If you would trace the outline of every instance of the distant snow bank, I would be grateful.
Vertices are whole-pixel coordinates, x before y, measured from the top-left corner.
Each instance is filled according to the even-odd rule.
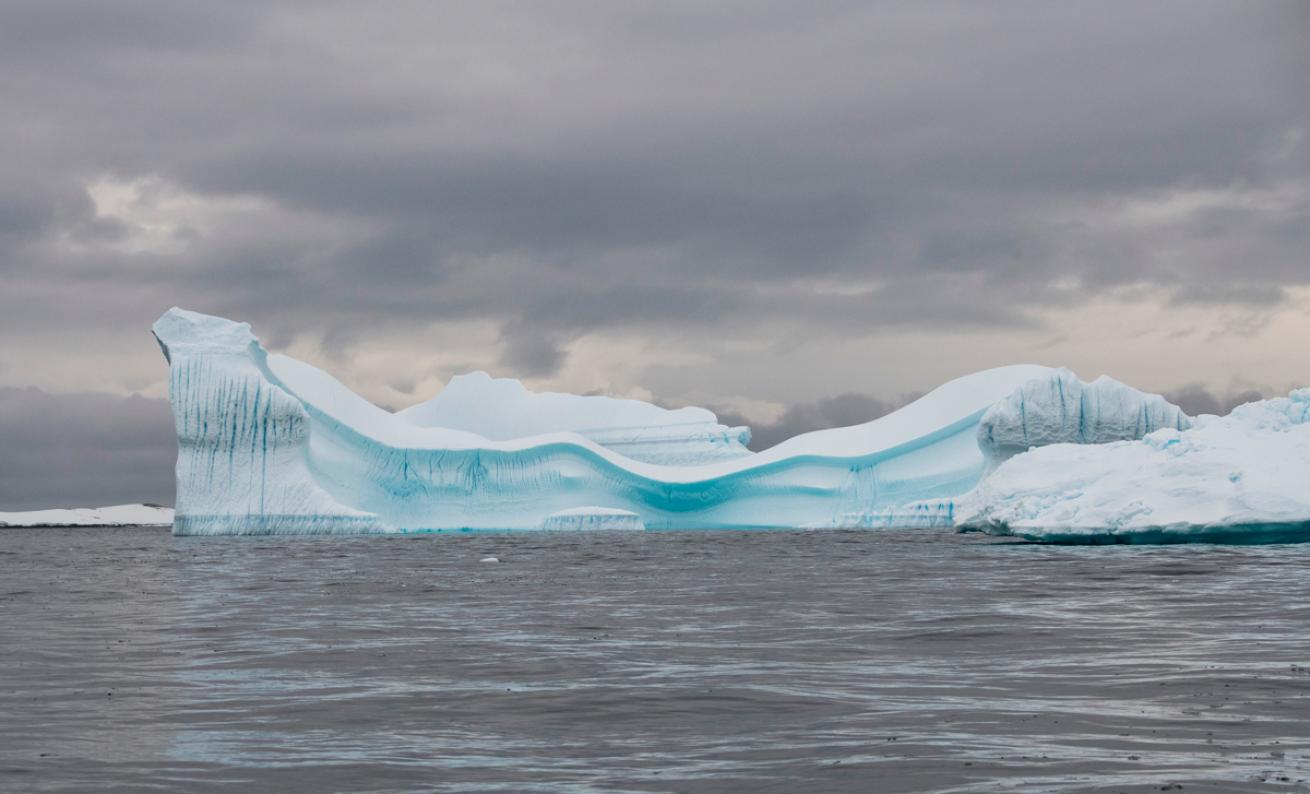
[[[954,518],[957,527],[1042,541],[1091,543],[1212,541],[1229,542],[1285,542],[1310,539],[1310,389],[1300,389],[1285,397],[1246,404],[1224,417],[1204,416],[1194,419],[1189,430],[1161,429],[1139,440],[1096,445],[1056,444],[1021,453],[1000,465],[976,490],[957,500]]]
[[[93,508],[54,509],[19,512],[0,512],[0,527],[158,526],[172,526],[174,514],[173,508],[136,504],[126,504]]]

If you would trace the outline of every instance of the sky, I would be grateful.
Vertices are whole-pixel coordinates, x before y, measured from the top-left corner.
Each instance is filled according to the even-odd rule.
[[[0,1],[0,492],[0,510],[137,501],[171,502],[174,449],[165,364],[148,326],[172,305],[249,321],[267,347],[320,365],[376,403],[395,410],[434,396],[451,375],[476,369],[522,378],[530,387],[700,405],[754,427],[757,447],[806,429],[866,421],[953,377],[1022,361],[1069,367],[1087,380],[1102,374],[1176,398],[1188,411],[1223,411],[1235,402],[1310,382],[1310,5],[1302,2],[609,2],[218,3],[175,0],[55,3]]]

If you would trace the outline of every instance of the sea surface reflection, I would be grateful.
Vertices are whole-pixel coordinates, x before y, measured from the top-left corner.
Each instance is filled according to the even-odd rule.
[[[1310,791],[1310,546],[1043,547],[940,532],[478,533],[397,537],[173,539],[165,530],[0,530],[0,789],[20,791],[713,791],[1161,791]]]

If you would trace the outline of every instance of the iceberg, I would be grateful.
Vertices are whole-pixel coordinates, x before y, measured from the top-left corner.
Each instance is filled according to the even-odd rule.
[[[991,407],[983,417],[978,428],[978,443],[988,463],[989,471],[1009,458],[1032,448],[1062,443],[1097,444],[1137,439],[1162,428],[1184,430],[1191,426],[1191,419],[1182,410],[1159,395],[1145,393],[1104,375],[1089,383],[1082,382],[1070,370],[1061,368],[1044,378],[1034,379]]]
[[[712,412],[695,406],[669,410],[640,400],[610,398],[606,396],[531,392],[517,379],[494,378],[481,371],[453,377],[435,398],[398,412],[395,416],[417,426],[463,430],[496,441],[563,431],[576,433],[602,446],[637,461],[670,465],[694,465],[749,456],[750,428],[723,426]]]
[[[974,492],[957,501],[954,521],[959,528],[1058,543],[1269,542],[1310,541],[1310,389],[1301,389],[1286,397],[1245,404],[1224,417],[1201,416],[1186,429],[1170,427],[1154,431],[1141,439],[1094,446],[1058,444],[1019,454],[1000,465]]]
[[[577,510],[594,517],[596,506],[631,513],[648,529],[695,529],[837,525],[847,516],[890,512],[926,500],[954,499],[977,485],[986,467],[977,439],[979,422],[990,407],[1028,382],[1052,375],[1048,366],[1017,365],[991,369],[948,382],[896,412],[863,424],[802,434],[757,454],[730,449],[745,436],[722,428],[708,411],[658,413],[610,400],[582,403],[469,380],[475,391],[502,390],[514,404],[563,405],[538,417],[507,417],[502,406],[465,399],[431,402],[396,415],[366,401],[324,371],[286,356],[268,354],[246,324],[175,308],[165,313],[152,327],[170,368],[170,397],[179,444],[175,535],[439,531],[463,529],[538,529]],[[661,440],[676,436],[674,459],[706,444],[705,436],[725,433],[729,455],[707,462],[675,464],[638,459],[624,451],[659,461]],[[607,413],[595,422],[583,404]],[[679,421],[694,419],[692,432]]]

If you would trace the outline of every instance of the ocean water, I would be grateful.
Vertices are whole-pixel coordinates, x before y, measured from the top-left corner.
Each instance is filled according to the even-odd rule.
[[[1310,546],[1047,547],[944,532],[477,533],[421,536],[317,538],[179,538],[151,529],[0,530],[0,791],[146,791],[761,792],[1310,791]]]

